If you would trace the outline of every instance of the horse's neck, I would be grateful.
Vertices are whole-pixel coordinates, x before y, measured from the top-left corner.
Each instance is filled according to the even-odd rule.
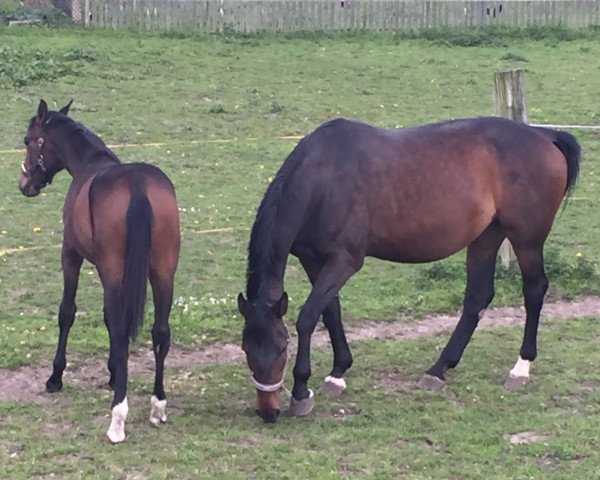
[[[84,181],[106,167],[116,164],[115,159],[106,154],[103,154],[99,152],[84,152],[86,153],[71,151],[66,156],[66,167],[75,181]]]
[[[285,264],[281,268],[281,275],[264,275],[262,281],[263,284],[259,290],[259,299],[265,301],[270,304],[279,300],[283,294],[284,291],[283,276],[285,269]]]
[[[284,290],[284,281],[285,262],[283,265],[272,268],[270,272],[262,271],[249,281],[253,282],[247,285],[247,289],[248,301],[252,303],[263,303],[272,304],[282,297]]]

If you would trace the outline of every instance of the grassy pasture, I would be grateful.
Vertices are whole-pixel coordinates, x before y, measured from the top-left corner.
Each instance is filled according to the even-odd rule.
[[[55,109],[75,97],[72,114],[111,144],[136,144],[114,148],[124,161],[149,161],[162,167],[176,184],[182,213],[183,244],[172,322],[174,343],[194,349],[220,341],[238,341],[242,329],[234,298],[244,286],[245,250],[254,212],[269,181],[295,143],[277,137],[305,134],[327,119],[341,115],[389,127],[491,113],[492,72],[507,67],[525,67],[530,118],[532,123],[599,124],[600,112],[596,80],[600,71],[600,47],[596,33],[565,41],[555,35],[541,40],[509,38],[466,48],[424,39],[379,35],[274,37],[168,36],[76,30],[0,29],[0,293],[0,367],[50,363],[56,340],[56,313],[62,287],[58,246],[61,240],[61,209],[69,179],[65,172],[37,199],[24,199],[16,188],[25,125],[43,96]],[[260,425],[251,412],[252,391],[245,387],[245,366],[235,365],[168,374],[175,409],[172,422],[159,433],[144,426],[150,385],[146,377],[132,379],[132,395],[140,398],[132,409],[128,443],[118,450],[102,444],[109,396],[71,386],[44,408],[0,401],[0,475],[4,478],[84,477],[145,478],[216,476],[220,478],[322,478],[354,475],[384,478],[541,478],[592,478],[598,470],[595,443],[598,375],[594,320],[582,320],[553,326],[542,333],[539,381],[521,393],[506,395],[497,388],[517,353],[521,330],[509,329],[477,336],[452,384],[454,396],[431,396],[402,386],[428,366],[448,336],[414,342],[358,343],[350,393],[338,404],[319,401],[319,414],[309,420],[287,421],[273,428]],[[464,286],[463,253],[433,265],[409,266],[369,261],[341,292],[346,323],[455,311],[461,305]],[[598,275],[600,220],[594,212],[600,165],[600,136],[577,133],[585,152],[580,183],[568,208],[558,218],[547,245],[548,266],[553,298],[571,298],[600,291]],[[101,285],[91,265],[83,264],[78,301],[80,312],[70,339],[70,351],[103,358],[108,344],[101,313]],[[290,259],[286,280],[291,299],[290,326],[308,291],[308,283],[296,260]],[[520,304],[520,282],[517,272],[498,273],[496,304]],[[522,429],[549,433],[545,442],[512,447],[503,436]],[[320,379],[329,363],[329,355],[315,354],[315,379]],[[398,387],[373,389],[379,375],[398,377]],[[341,421],[339,407],[351,413]]]

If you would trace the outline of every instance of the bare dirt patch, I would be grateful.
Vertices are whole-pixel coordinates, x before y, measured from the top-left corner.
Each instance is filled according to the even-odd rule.
[[[367,321],[359,325],[346,328],[348,341],[356,341],[374,339],[389,340],[410,340],[432,336],[454,329],[460,314],[453,315],[433,315],[412,323],[409,318],[401,317],[395,322]],[[50,401],[50,397],[44,393],[45,382],[51,371],[51,365],[49,361],[48,364],[40,367],[24,367],[14,370],[0,369],[0,401],[9,400],[40,404],[44,404]],[[240,362],[244,361],[244,354],[238,345],[227,343],[216,343],[205,348],[196,350],[187,350],[173,346],[167,358],[167,368],[190,369],[204,366]],[[65,383],[70,382],[83,387],[103,385],[108,381],[108,374],[105,358],[84,358],[79,355],[69,355],[69,362],[64,378]],[[545,304],[542,314],[545,318],[558,320],[598,315],[600,311],[600,297],[584,297],[575,302],[558,302]],[[481,329],[491,329],[504,326],[524,325],[525,311],[523,307],[502,307],[488,310],[479,327]],[[132,374],[151,374],[154,368],[154,356],[152,350],[147,348],[140,348],[131,353],[129,363],[129,369]],[[330,344],[328,333],[321,328],[313,335],[312,345],[316,348],[329,348]],[[379,380],[391,388],[406,388],[401,376],[399,385],[397,376],[393,381],[398,385],[392,386],[385,378]],[[292,340],[291,351],[295,350],[295,342]]]
[[[62,436],[66,432],[71,431],[74,427],[73,422],[61,421],[55,421],[44,424],[42,428],[42,432],[46,435],[50,437],[58,437]]]
[[[388,369],[376,371],[373,376],[375,387],[383,390],[388,393],[406,393],[416,389],[415,379],[394,367]]]
[[[360,414],[361,408],[357,404],[353,403],[347,403],[342,407],[338,405],[334,406],[329,410],[317,410],[313,411],[310,415],[316,418],[331,418],[337,420],[342,421]]]
[[[528,444],[542,442],[547,441],[553,437],[548,433],[544,433],[532,431],[524,431],[520,432],[506,435],[505,437],[508,442],[514,445]]]

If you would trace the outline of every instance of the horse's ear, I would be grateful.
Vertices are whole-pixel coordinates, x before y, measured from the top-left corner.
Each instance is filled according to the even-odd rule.
[[[272,309],[274,314],[279,318],[283,317],[286,313],[288,308],[288,296],[286,292],[284,292],[281,298],[273,305]]]
[[[241,314],[244,318],[246,318],[247,310],[247,302],[243,294],[243,293],[240,292],[237,299],[238,303],[238,309]]]
[[[73,99],[71,99],[69,103],[63,107],[61,108],[59,112],[65,115],[68,115],[69,111],[70,108],[73,102]]]
[[[42,99],[41,99],[38,107],[37,116],[37,122],[41,124],[44,120],[46,116],[48,111],[48,107],[46,102]]]

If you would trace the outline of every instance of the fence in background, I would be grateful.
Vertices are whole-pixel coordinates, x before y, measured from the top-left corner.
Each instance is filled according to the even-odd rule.
[[[437,27],[464,27],[496,24],[522,26],[534,24],[555,25],[560,24],[576,28],[600,24],[600,0],[531,0],[464,1],[426,0],[80,0],[84,3],[85,25],[101,27],[152,29],[160,30],[191,29],[206,32],[220,32],[226,30],[242,33],[265,32],[323,31],[327,32],[364,30],[375,31],[416,31]]]

